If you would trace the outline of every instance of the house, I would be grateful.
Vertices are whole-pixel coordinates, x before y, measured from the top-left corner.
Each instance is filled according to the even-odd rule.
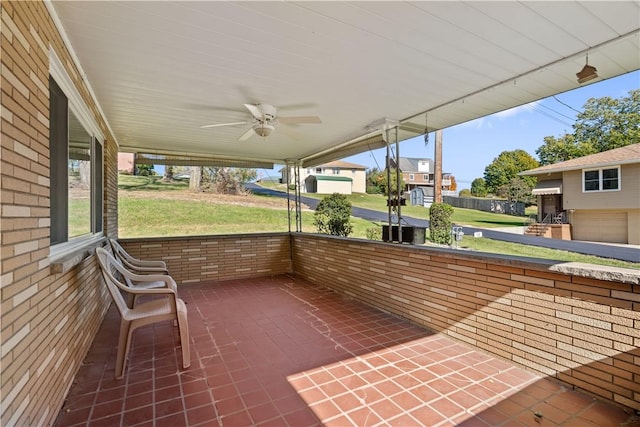
[[[433,160],[429,158],[414,158],[400,157],[398,162],[405,186],[405,191],[409,192],[414,189],[421,188],[426,197],[434,197],[434,177],[435,169]],[[445,193],[450,190],[452,182],[452,174],[448,173],[442,173],[442,185],[443,195],[455,195],[455,191],[450,194]],[[395,159],[391,159],[392,167],[395,167]]]
[[[571,225],[572,238],[577,240],[632,244],[636,245],[640,244],[640,143],[615,149],[525,171],[520,174],[539,178],[533,193],[538,199],[538,222],[554,222],[553,217],[558,222],[564,222]]]
[[[331,194],[335,192],[342,194],[362,193],[366,193],[366,166],[342,161],[334,161],[313,167],[301,168],[300,172],[301,192],[308,193]],[[287,182],[286,171],[286,166],[280,169],[282,183]],[[290,170],[289,183],[293,183],[293,170]]]
[[[118,152],[118,172],[133,175],[135,172],[135,153],[130,153]]]

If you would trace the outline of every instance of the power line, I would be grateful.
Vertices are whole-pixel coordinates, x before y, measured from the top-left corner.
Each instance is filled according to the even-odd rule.
[[[551,114],[550,114],[534,105],[529,105],[528,108],[543,115],[564,125],[570,127],[573,125],[565,121]]]
[[[574,120],[574,118],[566,115],[555,110],[547,106],[542,104],[539,104],[535,106],[545,108],[560,116],[564,117],[570,120]]]
[[[574,111],[578,113],[580,113],[582,112],[578,110],[569,105],[564,102],[560,100],[554,95],[553,94],[553,99],[554,99],[561,104]]]

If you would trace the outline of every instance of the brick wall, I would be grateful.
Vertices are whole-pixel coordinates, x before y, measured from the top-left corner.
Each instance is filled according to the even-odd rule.
[[[99,280],[94,256],[87,259],[63,274],[52,274],[49,256],[49,190],[49,45],[54,49],[107,137],[105,144],[105,231],[115,235],[117,228],[117,147],[83,83],[43,2],[1,1],[1,80],[0,231],[1,250],[0,273],[1,351],[0,426],[51,425],[56,416],[75,374],[90,345],[107,309],[109,300],[103,284]]]
[[[164,238],[141,238],[119,240],[123,247],[134,257],[149,260],[156,259],[165,261],[171,275],[178,284],[207,281],[236,279],[261,276],[277,275],[291,272],[290,237],[288,233],[209,236],[191,236]]]
[[[442,250],[311,235],[295,234],[293,239],[294,273],[312,282],[327,286],[351,297],[511,361],[542,374],[554,377],[608,400],[640,410],[640,272],[620,269],[619,281],[609,281],[556,272],[552,262],[527,260],[522,258],[472,254],[461,251]]]

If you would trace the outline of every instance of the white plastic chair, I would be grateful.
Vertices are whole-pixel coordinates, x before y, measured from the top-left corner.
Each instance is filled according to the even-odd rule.
[[[139,327],[167,320],[176,321],[179,329],[182,355],[182,364],[185,369],[190,366],[190,352],[187,308],[183,300],[177,297],[175,283],[169,275],[137,275],[130,272],[115,259],[113,255],[103,248],[96,248],[96,254],[105,282],[113,300],[121,316],[121,321],[115,372],[115,379],[122,378],[124,371],[133,333]],[[163,288],[132,288],[115,278],[114,272],[137,282],[151,281],[155,282],[162,281],[167,285]],[[132,308],[127,305],[123,294],[163,296],[140,304]]]
[[[128,253],[126,251],[115,238],[109,238],[109,242],[115,257],[130,271],[137,274],[169,274],[165,261],[160,260],[142,260],[135,258]]]
[[[111,252],[117,262],[133,275],[123,275],[123,279],[128,286],[134,289],[148,289],[170,287],[177,293],[177,287],[173,281],[169,282],[162,280],[153,281],[148,279],[149,275],[159,274],[162,275],[169,275],[166,265],[163,261],[150,261],[137,259],[128,254],[114,238],[108,239]],[[129,294],[127,300],[127,305],[132,308],[136,303],[138,298],[138,294]],[[143,280],[138,280],[134,277],[138,275],[148,276]]]

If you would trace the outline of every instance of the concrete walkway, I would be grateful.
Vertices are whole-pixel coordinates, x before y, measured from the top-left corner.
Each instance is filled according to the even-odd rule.
[[[532,236],[496,229],[485,229],[463,226],[463,231],[467,236],[472,235],[476,232],[482,232],[482,236],[490,239],[560,250],[631,262],[640,263],[640,247],[632,245],[619,245],[571,240],[571,241]],[[388,213],[356,207],[352,207],[352,216],[372,221],[388,223]],[[285,192],[267,189],[254,184],[248,184],[247,189],[257,194],[266,194],[279,197],[287,197]],[[428,228],[429,224],[428,220],[404,216],[402,222],[412,226]],[[313,209],[315,209],[319,201],[318,199],[301,196],[301,202]]]

